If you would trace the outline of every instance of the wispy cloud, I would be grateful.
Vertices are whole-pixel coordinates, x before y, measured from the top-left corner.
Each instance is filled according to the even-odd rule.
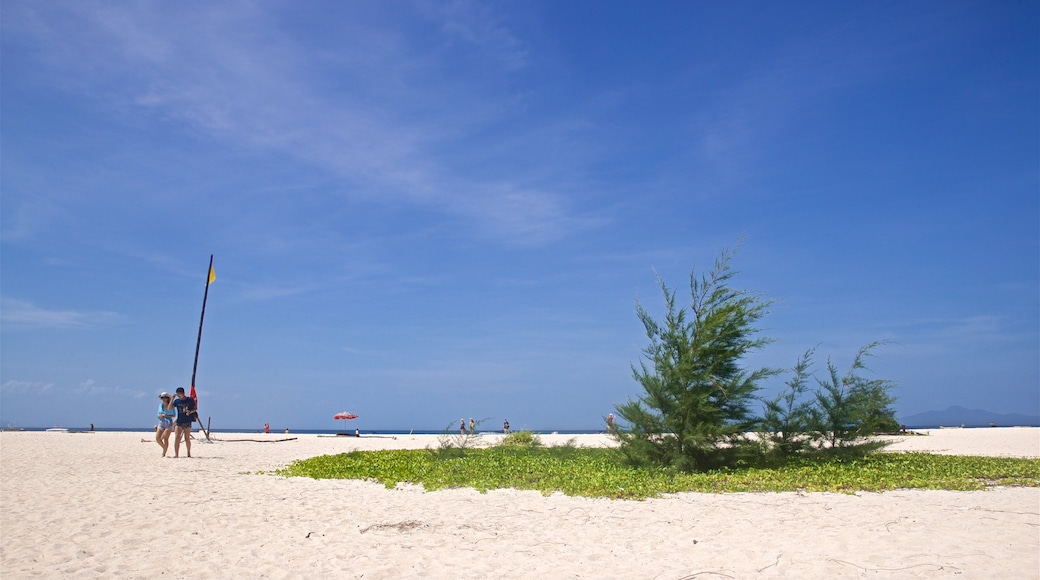
[[[314,290],[314,286],[302,285],[251,285],[240,293],[241,297],[247,301],[264,301],[294,296],[304,294]]]
[[[487,392],[499,389],[502,384],[515,380],[519,370],[508,364],[485,361],[463,365],[453,364],[436,365],[432,367],[407,369],[398,368],[385,371],[384,375],[387,380],[399,387],[422,391],[440,391],[467,392],[476,391]]]
[[[19,20],[28,23],[21,33],[39,50],[68,89],[91,97],[114,116],[150,114],[191,128],[212,139],[239,147],[286,155],[334,174],[344,184],[337,195],[372,201],[404,201],[468,219],[482,236],[523,244],[549,242],[594,224],[576,215],[565,194],[544,187],[532,188],[521,174],[503,174],[491,183],[442,156],[447,142],[481,148],[479,134],[515,115],[497,83],[472,79],[506,77],[525,64],[523,43],[487,5],[457,1],[423,13],[424,18],[435,21],[441,38],[418,41],[408,27],[430,25],[421,18],[378,19],[363,13],[340,15],[345,30],[332,47],[308,45],[308,39],[290,36],[281,25],[276,4],[233,3],[172,10],[156,4],[66,5],[63,17],[37,17],[31,2],[18,9]],[[452,72],[451,66],[479,66],[484,74],[464,80]],[[444,52],[432,60],[429,51]]]
[[[755,180],[757,171],[766,159],[790,153],[791,148],[800,146],[807,139],[806,124],[816,123],[823,103],[832,102],[898,71],[899,63],[908,62],[907,54],[921,49],[930,40],[909,34],[907,30],[889,21],[878,21],[869,10],[855,10],[842,20],[830,23],[831,28],[778,47],[761,57],[739,77],[719,86],[717,96],[700,109],[693,112],[691,123],[699,138],[694,141],[693,157],[722,185],[743,184]]]
[[[8,380],[0,384],[0,390],[5,394],[41,394],[51,392],[54,383],[34,381]]]
[[[368,358],[386,358],[391,356],[391,353],[387,351],[381,351],[370,349],[359,348],[347,346],[342,347],[342,351],[352,356]]]
[[[48,309],[38,306],[31,302],[3,297],[0,301],[0,319],[6,329],[82,329],[117,323],[123,319],[119,314],[109,311],[85,311]]]
[[[940,318],[912,319],[894,323],[889,323],[884,326],[885,330],[896,336],[905,337],[897,340],[921,341],[929,344],[942,345],[992,344],[1008,341],[1018,341],[1031,336],[1029,329],[1018,328],[1007,319],[1001,316],[989,314],[981,314],[954,318]]]
[[[493,11],[489,4],[460,0],[450,2],[433,4],[431,12],[434,18],[440,22],[441,27],[450,37],[459,39],[478,48],[482,57],[500,62],[509,68],[519,69],[527,66],[527,52],[522,43]]]
[[[123,398],[144,399],[148,394],[140,390],[115,386],[103,386],[99,385],[92,379],[86,379],[71,390],[75,393],[86,396],[105,396],[109,397],[116,396]]]

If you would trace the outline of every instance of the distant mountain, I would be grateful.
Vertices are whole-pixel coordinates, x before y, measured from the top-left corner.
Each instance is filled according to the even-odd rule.
[[[958,406],[952,406],[945,410],[939,411],[931,411],[899,418],[900,422],[908,427],[916,427],[921,428],[941,426],[958,426],[963,425],[967,427],[988,427],[991,423],[999,427],[1016,426],[1040,426],[1040,415],[1008,414],[995,413],[983,410],[969,409]]]

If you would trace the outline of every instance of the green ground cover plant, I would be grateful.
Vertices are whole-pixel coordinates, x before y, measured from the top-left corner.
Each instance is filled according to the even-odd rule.
[[[924,453],[876,453],[865,455],[834,452],[787,458],[764,465],[690,473],[676,469],[635,467],[625,462],[618,449],[503,445],[489,448],[469,449],[449,456],[434,449],[363,451],[299,460],[276,473],[280,475],[332,479],[355,479],[376,481],[391,489],[402,483],[421,485],[427,491],[468,486],[482,492],[504,488],[538,491],[547,496],[557,491],[566,495],[623,499],[642,499],[678,492],[774,492],[789,491],[854,493],[912,489],[979,490],[997,486],[1019,486],[1040,487],[1040,459],[933,455]]]
[[[522,447],[534,447],[542,445],[539,437],[530,430],[523,430],[521,431],[513,432],[506,435],[499,445],[507,446]]]

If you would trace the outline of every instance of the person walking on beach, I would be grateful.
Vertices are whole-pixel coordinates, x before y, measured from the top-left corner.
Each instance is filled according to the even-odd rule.
[[[473,418],[470,418],[469,427],[469,433],[474,435],[475,431],[476,424]]]
[[[503,433],[505,434],[509,434],[510,432],[510,426],[508,420],[509,419],[505,419],[503,425]]]
[[[158,424],[156,428],[156,441],[162,449],[162,456],[165,457],[168,450],[168,441],[173,428],[173,422],[177,412],[173,409],[171,396],[167,392],[163,392],[159,396],[160,404],[157,412]]]
[[[460,435],[464,435],[466,434],[466,430],[465,421],[463,418],[460,418],[460,425],[459,429],[460,431]]]
[[[191,430],[196,412],[196,404],[194,399],[186,396],[183,387],[177,387],[175,394],[176,397],[172,404],[177,412],[175,427],[175,440],[174,447],[175,453],[174,457],[179,459],[179,451],[181,438],[184,437],[187,453],[187,457],[191,457]]]

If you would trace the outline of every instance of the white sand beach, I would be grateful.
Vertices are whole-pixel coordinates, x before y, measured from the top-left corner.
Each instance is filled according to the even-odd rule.
[[[389,490],[370,482],[279,477],[265,473],[297,459],[358,449],[436,447],[437,436],[352,437],[270,434],[218,434],[219,442],[194,444],[192,459],[164,459],[149,433],[2,432],[0,438],[0,574],[4,580],[27,578],[571,578],[1040,578],[1040,488],[999,488],[980,492],[902,491],[848,495],[821,493],[681,494],[643,501],[589,499],[506,490],[481,494],[469,488],[428,492],[413,486]],[[1040,428],[931,430],[924,436],[902,437],[889,449],[958,454],[1040,457]],[[579,445],[609,445],[605,436],[577,436]],[[571,436],[544,436],[546,444],[567,442]],[[271,442],[231,441],[264,438]]]

